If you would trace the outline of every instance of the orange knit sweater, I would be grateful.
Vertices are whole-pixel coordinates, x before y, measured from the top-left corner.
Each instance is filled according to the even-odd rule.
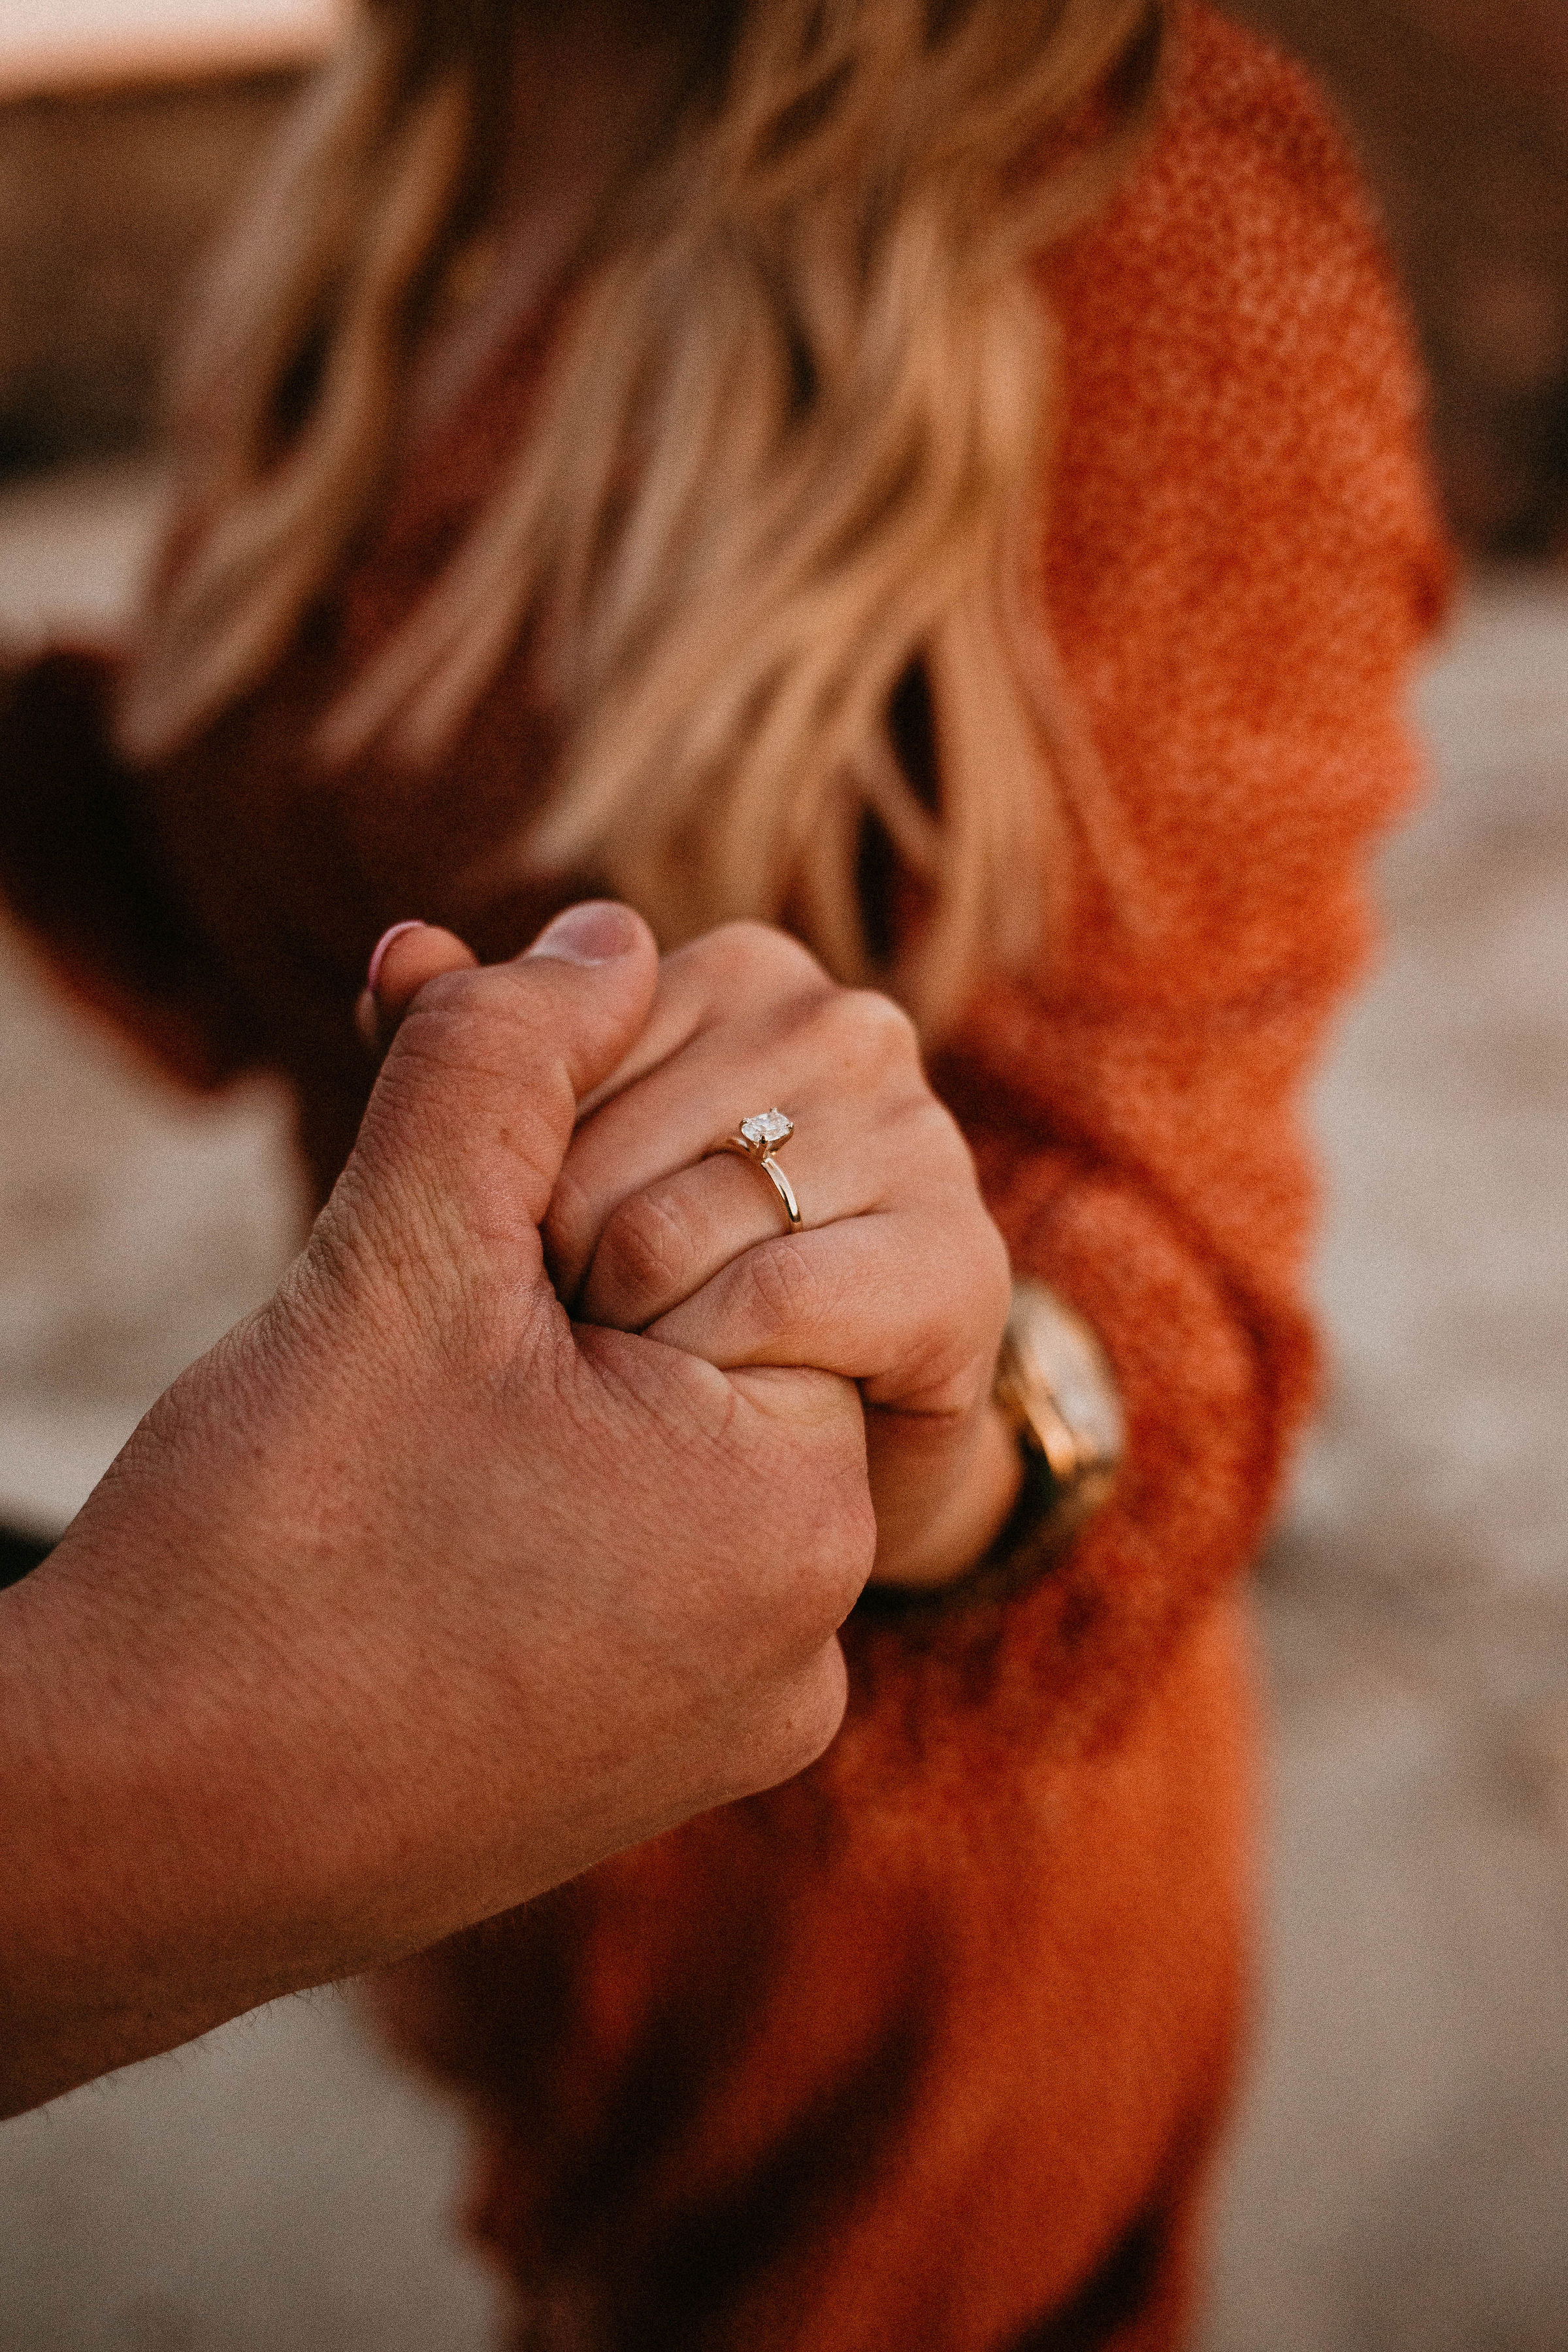
[[[1175,2344],[1189,2304],[1194,2210],[1235,2065],[1247,1937],[1249,1704],[1234,1587],[1256,1547],[1313,1372],[1300,1293],[1311,1206],[1298,1101],[1329,1013],[1366,952],[1363,857],[1413,782],[1401,705],[1411,654],[1440,607],[1447,568],[1419,459],[1417,383],[1353,174],[1300,75],[1196,6],[1184,16],[1164,127],[1110,214],[1048,263],[1069,389],[1045,562],[1057,640],[1151,878],[1136,923],[1086,897],[1055,979],[994,983],[936,1072],[964,1125],[1016,1263],[1078,1305],[1106,1339],[1129,1407],[1131,1450],[1117,1496],[1058,1574],[1007,1603],[862,1604],[845,1632],[853,1694],[844,1731],[821,1764],[788,1787],[697,1822],[403,1971],[384,1994],[398,2032],[472,2095],[479,2122],[476,2222],[532,2298],[520,2344],[605,2352],[990,2352]],[[386,922],[416,912],[452,923],[489,955],[513,950],[546,909],[529,897],[477,901],[464,879],[540,788],[550,733],[516,672],[500,678],[439,775],[315,772],[303,749],[312,714],[420,593],[494,477],[538,353],[524,335],[425,460],[276,677],[187,756],[132,778],[103,749],[104,668],[60,656],[12,684],[0,862],[11,898],[79,986],[192,1075],[267,1061],[296,1086],[305,1152],[324,1186],[350,1145],[368,1081],[348,1018],[370,944]]]

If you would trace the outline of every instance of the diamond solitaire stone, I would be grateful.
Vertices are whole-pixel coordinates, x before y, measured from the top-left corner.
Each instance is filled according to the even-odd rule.
[[[775,1107],[763,1113],[746,1118],[741,1122],[740,1134],[746,1143],[755,1149],[769,1150],[787,1140],[794,1131],[793,1121]]]

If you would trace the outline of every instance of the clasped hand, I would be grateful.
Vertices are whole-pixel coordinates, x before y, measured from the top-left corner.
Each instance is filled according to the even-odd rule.
[[[988,1391],[1007,1297],[1007,1264],[958,1131],[928,1089],[910,1024],[883,999],[835,987],[801,947],[759,926],[729,927],[664,960],[627,908],[571,908],[516,963],[485,971],[448,932],[407,928],[382,957],[363,1024],[387,1050],[356,1146],[304,1249],[270,1300],[185,1372],[149,1413],[46,1564],[0,1600],[0,2114],[186,2038],[265,1998],[393,1959],[510,1906],[692,1815],[790,1778],[823,1752],[841,1721],[847,1676],[836,1633],[868,1577],[939,1582],[968,1567],[1007,1512],[1018,1470]],[[742,1117],[778,1101],[798,1122],[788,1150],[805,1230],[787,1233],[772,1184],[738,1158],[703,1156]]]
[[[557,1294],[578,1322],[662,1340],[753,1386],[771,1369],[808,1367],[855,1381],[864,1406],[868,1476],[878,1530],[873,1581],[910,1587],[939,1585],[964,1573],[1000,1529],[1017,1490],[1016,1448],[989,1394],[1010,1291],[1006,1249],[982,1201],[966,1143],[926,1080],[913,1024],[886,995],[837,986],[798,941],[761,924],[731,923],[663,958],[647,1026],[616,1069],[584,1098],[542,1227],[546,1262]],[[394,939],[377,974],[376,1024],[384,1038],[422,991],[475,961],[451,932],[421,926]],[[773,1187],[741,1157],[706,1156],[745,1117],[779,1104],[796,1129],[781,1157],[800,1199],[805,1230],[792,1234]]]

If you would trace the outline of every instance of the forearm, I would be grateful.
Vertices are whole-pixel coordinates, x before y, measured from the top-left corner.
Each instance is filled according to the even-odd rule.
[[[287,1875],[276,1827],[257,1820],[254,1805],[237,1805],[226,1758],[170,1717],[155,1687],[137,1699],[112,1676],[70,1592],[46,1589],[7,1599],[0,1621],[6,1654],[0,1677],[0,1841],[4,1854],[0,1934],[6,1953],[0,2004],[0,2113],[15,2113],[116,2066],[171,2047],[277,1994],[343,1972],[356,1956],[323,1942],[316,1922],[309,1937],[290,1937],[273,1915]],[[58,1583],[68,1586],[75,1563],[62,1563]],[[276,1756],[263,1760],[276,1789]]]
[[[155,1410],[49,1560],[0,1601],[0,2113],[16,2113],[111,2067],[164,2050],[271,1997],[391,1961],[523,1901],[689,1816],[790,1776],[819,1755],[843,1712],[843,1665],[833,1635],[870,1565],[861,1419],[852,1387],[805,1374],[771,1375],[762,1408],[673,1350],[616,1334],[585,1361],[555,1307],[526,1350],[536,1381],[484,1364],[477,1338],[454,1362],[425,1334],[426,1377],[389,1336],[390,1318],[364,1318],[375,1343],[355,1356],[340,1324],[317,1347],[280,1349],[250,1328],[189,1372]],[[808,1497],[813,1519],[787,1559],[735,1569],[732,1528],[798,1517]]]
[[[476,1801],[470,1762],[494,1697],[480,1675],[443,1688],[439,1611],[421,1602],[411,1567],[441,1562],[439,1541],[396,1496],[397,1454],[361,1433],[396,1426],[397,1349],[385,1338],[372,1350],[274,1302],[184,1375],[144,1422],[47,1561],[0,1603],[0,2109],[12,2112],[113,2066],[163,2050],[269,1999],[402,1954],[532,1888],[528,1861],[560,1824],[530,1780],[528,1715],[513,1706],[510,1766],[520,1832]],[[398,1554],[397,1527],[409,1527],[413,1564]]]
[[[218,1742],[196,1740],[191,1724],[172,1723],[156,1687],[135,1698],[112,1672],[68,1588],[73,1563],[53,1577],[0,1604],[0,1937],[5,1956],[0,2002],[0,2114],[16,2113],[106,2071],[174,2046],[277,1994],[342,1973],[353,1958],[312,1934],[291,1937],[269,1914],[287,1875],[277,1831],[235,1800],[233,1778]]]
[[[138,1440],[43,1568],[0,1601],[0,2111],[14,2112],[110,2068],[169,2047],[277,1994],[338,1977],[394,1948],[410,1948],[429,1921],[416,1887],[403,1889],[401,1924],[387,1878],[374,1790],[353,1787],[354,1695],[330,1654],[300,1671],[309,1631],[289,1625],[287,1534],[262,1494],[247,1494],[241,1447],[193,1478],[182,1461],[162,1475],[160,1441]]]

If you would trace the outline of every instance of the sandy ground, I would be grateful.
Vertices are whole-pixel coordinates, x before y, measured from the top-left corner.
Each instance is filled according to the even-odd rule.
[[[1333,1391],[1260,1580],[1258,1616],[1274,1717],[1270,1893],[1257,2062],[1225,2180],[1207,2352],[1568,2352],[1568,586],[1497,579],[1477,589],[1421,697],[1442,788],[1384,865],[1391,948],[1382,974],[1342,1033],[1315,1102],[1333,1191],[1317,1280],[1337,1352]],[[0,2352],[464,2352],[487,2341],[487,2286],[446,2231],[460,2168],[453,2123],[365,2048],[343,1995],[289,2001],[0,2129]],[[19,947],[0,943],[0,1513],[48,1528],[63,1519],[159,1386],[268,1286],[296,1223],[279,1103],[260,1089],[203,1109],[171,1099],[47,1001]],[[145,478],[121,472],[8,495],[0,503],[0,627],[33,637],[67,614],[110,618],[129,591],[154,499]]]

